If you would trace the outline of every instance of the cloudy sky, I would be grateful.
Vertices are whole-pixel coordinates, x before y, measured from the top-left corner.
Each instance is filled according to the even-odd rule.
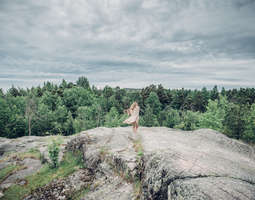
[[[167,88],[200,88],[204,86],[210,88],[215,85],[222,86],[226,88],[255,87],[255,0],[101,0],[0,0],[0,88],[8,89],[13,85],[19,87],[28,87],[41,85],[46,81],[60,83],[62,79],[74,82],[80,76],[86,76],[92,85],[103,87],[107,85],[125,88],[140,88],[152,84],[161,84]]]

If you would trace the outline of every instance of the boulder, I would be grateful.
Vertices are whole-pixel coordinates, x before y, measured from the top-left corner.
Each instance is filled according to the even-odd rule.
[[[255,199],[255,164],[254,149],[250,146],[239,141],[231,139],[218,132],[207,129],[203,129],[196,131],[178,131],[173,129],[163,128],[143,128],[140,133],[145,154],[145,167],[143,175],[143,199],[235,199]]]
[[[255,169],[254,148],[237,140],[231,139],[220,133],[209,129],[203,129],[195,131],[184,131],[160,127],[150,128],[140,127],[137,134],[133,134],[130,127],[120,128],[98,128],[88,131],[84,135],[86,146],[83,150],[85,162],[89,168],[96,173],[107,174],[108,168],[105,168],[106,165],[127,183],[131,182],[140,181],[141,186],[140,191],[140,199],[205,199],[255,199]],[[101,187],[100,192],[94,193],[109,199],[114,197],[107,198],[108,192]],[[139,143],[142,149],[141,153],[134,147]],[[130,196],[123,199],[130,199]]]

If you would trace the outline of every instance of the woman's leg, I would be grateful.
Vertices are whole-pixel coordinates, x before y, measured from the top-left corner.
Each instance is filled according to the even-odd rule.
[[[136,122],[132,123],[133,129],[134,134],[136,131],[136,123],[134,123]]]
[[[136,124],[136,131],[137,131],[139,124],[138,126],[138,122],[134,123]]]

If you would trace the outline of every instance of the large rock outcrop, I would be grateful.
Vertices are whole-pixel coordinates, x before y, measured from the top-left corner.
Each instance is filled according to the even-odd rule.
[[[255,199],[255,158],[254,149],[250,146],[241,142],[228,138],[222,134],[212,130],[207,129],[203,129],[195,131],[180,131],[163,127],[151,128],[141,127],[136,135],[132,133],[130,127],[126,128],[97,128],[84,133],[79,137],[86,137],[86,147],[83,148],[85,163],[93,170],[98,170],[107,177],[108,166],[127,182],[126,183],[140,181],[139,198],[142,199],[214,199]],[[86,199],[114,199],[106,196],[110,191],[105,190],[103,186],[98,188],[100,197],[92,190]],[[130,188],[127,186],[130,195],[124,199],[131,199],[135,197],[131,195]]]
[[[109,200],[114,199],[131,200],[140,199],[144,200],[153,199],[157,200],[204,199],[216,200],[223,199],[255,200],[255,159],[254,148],[239,141],[228,138],[224,135],[215,131],[208,129],[203,129],[195,131],[183,131],[160,127],[150,128],[144,127],[140,127],[137,134],[132,133],[132,127],[117,128],[97,128],[83,132],[74,136],[66,137],[65,140],[64,150],[75,151],[79,149],[83,154],[86,171],[77,173],[83,174],[89,185],[90,190],[80,199],[93,200]],[[50,183],[43,188],[36,190],[42,193],[50,190],[51,185],[73,182],[71,176],[64,180]],[[20,146],[13,142],[9,143],[6,139],[2,144],[2,147],[0,143],[0,149],[11,150],[13,145]],[[30,199],[37,199],[38,194],[32,194]],[[54,194],[56,199],[63,194],[59,191],[60,194]],[[32,138],[40,144],[42,138],[39,140]],[[64,191],[68,191],[67,185]],[[79,175],[73,177],[83,177]],[[38,195],[42,197],[46,195]]]

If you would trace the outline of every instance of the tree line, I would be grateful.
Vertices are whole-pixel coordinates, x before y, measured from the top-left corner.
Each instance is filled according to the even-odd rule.
[[[210,128],[223,133],[230,137],[243,140],[247,142],[255,142],[255,88],[243,88],[226,90],[223,88],[219,91],[216,85],[212,90],[207,90],[205,87],[200,90],[178,89],[167,89],[160,85],[151,85],[141,89],[122,89],[118,87],[113,88],[109,86],[99,89],[94,86],[90,86],[88,79],[85,77],[81,77],[74,83],[62,80],[61,84],[54,84],[50,82],[45,82],[42,87],[40,86],[25,89],[12,86],[6,93],[0,88],[0,137],[14,138],[29,135],[35,135],[39,136],[60,134],[65,135],[70,135],[85,130],[102,126],[110,127],[123,126],[128,126],[122,123],[128,116],[122,111],[128,108],[133,101],[137,101],[140,107],[140,125],[149,127],[156,126],[163,126],[185,130],[194,130],[200,128]]]

